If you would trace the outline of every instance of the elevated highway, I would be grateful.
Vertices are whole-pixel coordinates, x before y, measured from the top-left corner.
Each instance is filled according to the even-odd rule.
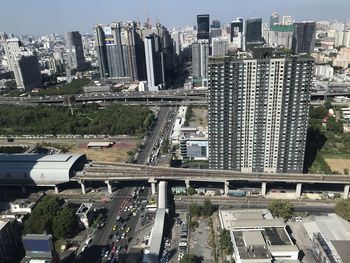
[[[300,196],[302,192],[302,184],[335,184],[344,186],[344,198],[348,198],[350,186],[350,176],[326,174],[305,174],[267,173],[260,173],[256,172],[248,173],[223,170],[195,169],[158,167],[150,166],[127,164],[105,163],[91,163],[70,179],[73,181],[77,181],[81,183],[82,189],[85,188],[84,181],[104,181],[108,184],[112,181],[149,181],[152,185],[153,192],[158,181],[184,181],[188,188],[191,181],[200,182],[218,182],[224,184],[224,192],[227,194],[229,190],[229,183],[236,181],[258,182],[262,184],[261,189],[262,195],[266,195],[266,187],[267,183],[274,183],[279,182],[288,183],[296,185],[296,194]]]

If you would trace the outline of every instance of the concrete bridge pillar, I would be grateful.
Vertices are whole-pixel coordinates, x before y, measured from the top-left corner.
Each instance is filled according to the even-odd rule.
[[[156,194],[156,180],[152,178],[153,179],[149,179],[148,181],[151,185],[151,194],[154,195]]]
[[[301,197],[302,193],[302,183],[297,183],[296,188],[296,197],[299,197],[297,198]]]
[[[105,182],[107,185],[107,190],[109,194],[112,194],[113,192],[112,186],[109,180],[106,180]]]
[[[80,181],[80,182],[82,193],[83,194],[85,195],[86,193],[85,183],[82,181]]]
[[[266,191],[267,183],[266,182],[262,182],[261,193],[262,196],[266,196]]]
[[[56,194],[60,193],[59,192],[59,190],[58,185],[55,185],[54,188]]]
[[[229,181],[225,181],[224,184],[224,194],[227,195],[228,195],[229,191]]]
[[[185,182],[186,189],[190,188],[190,180],[188,179],[186,179]]]
[[[350,185],[346,185],[344,186],[343,199],[348,199],[349,197],[349,195]]]

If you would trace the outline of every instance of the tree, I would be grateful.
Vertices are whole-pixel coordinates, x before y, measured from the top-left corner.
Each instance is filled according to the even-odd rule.
[[[225,255],[232,255],[233,253],[233,245],[231,239],[230,233],[227,229],[223,229],[221,232],[220,237],[220,247],[222,251]]]
[[[199,263],[199,260],[197,256],[190,254],[185,254],[180,261],[180,263]]]
[[[342,134],[343,132],[343,123],[340,121],[337,122],[335,118],[333,117],[329,117],[327,120],[327,129],[335,134]]]
[[[350,221],[350,200],[339,200],[336,205],[335,210],[336,213],[343,218],[348,221]]]
[[[4,84],[7,89],[15,89],[17,88],[16,81],[14,80],[8,80],[10,81],[6,81]]]
[[[214,210],[214,208],[210,200],[206,198],[204,201],[203,205],[203,209],[202,212],[204,216],[211,216],[213,214]]]
[[[58,212],[56,216],[53,220],[53,225],[52,225],[54,237],[58,239],[63,239],[68,237],[72,237],[72,235],[76,232],[77,226],[77,219],[73,209],[72,209],[68,207],[64,207],[61,211]]]
[[[194,188],[190,187],[188,187],[187,190],[188,195],[193,195],[197,193],[197,192]]]
[[[202,207],[195,203],[191,203],[189,206],[189,213],[190,213],[192,217],[198,217],[202,215]]]
[[[286,221],[292,217],[293,215],[293,206],[289,201],[281,200],[275,200],[271,203],[270,203],[268,207],[274,217],[277,217],[282,218]]]
[[[309,113],[309,117],[311,118],[322,119],[326,117],[327,115],[328,117],[328,111],[325,107],[321,106],[317,107],[311,107]]]

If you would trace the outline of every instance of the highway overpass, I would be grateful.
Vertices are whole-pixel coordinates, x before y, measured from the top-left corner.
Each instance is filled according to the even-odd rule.
[[[306,184],[339,185],[344,186],[344,190],[343,197],[347,199],[349,195],[350,183],[350,176],[326,174],[305,174],[267,173],[259,173],[257,172],[247,173],[224,170],[197,169],[177,168],[170,168],[138,165],[119,163],[121,164],[111,163],[89,163],[82,171],[78,172],[70,180],[80,182],[84,194],[86,192],[84,182],[89,181],[101,181],[106,183],[108,187],[108,191],[112,193],[111,182],[128,181],[147,181],[151,184],[152,192],[155,192],[156,183],[160,181],[181,181],[185,182],[186,187],[190,187],[191,182],[218,182],[223,184],[225,195],[229,190],[229,186],[230,182],[240,181],[255,182],[261,183],[261,191],[262,195],[266,195],[267,184],[270,183],[282,182],[296,185],[296,195],[301,197],[302,191],[302,185]]]

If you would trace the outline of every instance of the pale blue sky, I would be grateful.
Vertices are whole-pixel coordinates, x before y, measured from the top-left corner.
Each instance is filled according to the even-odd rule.
[[[295,20],[344,20],[350,18],[350,0],[209,0],[104,0],[1,0],[0,7],[0,32],[12,32],[17,34],[26,33],[32,34],[51,33],[60,33],[72,30],[78,30],[83,33],[91,32],[94,25],[100,23],[105,24],[113,21],[136,20],[144,21],[149,16],[153,22],[158,18],[160,22],[169,28],[173,26],[191,25],[196,23],[196,14],[208,12],[211,16],[211,20],[217,18],[223,22],[228,22],[239,16],[244,18],[253,17],[261,17],[266,21],[273,11],[277,11],[282,15],[292,15]]]

